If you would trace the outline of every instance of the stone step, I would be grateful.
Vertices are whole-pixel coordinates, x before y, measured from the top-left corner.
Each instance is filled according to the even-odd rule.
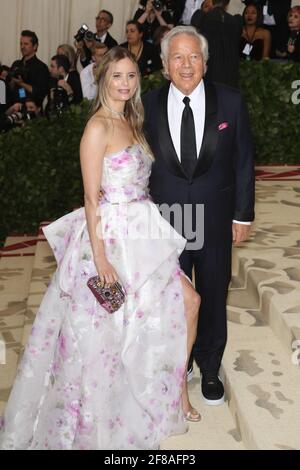
[[[23,235],[12,235],[7,238],[1,252],[0,265],[0,336],[1,346],[0,371],[0,414],[7,399],[14,379],[21,348],[22,333],[24,325],[24,319],[26,308],[26,304],[29,288],[37,240],[37,236]]]
[[[299,371],[300,355],[300,291],[299,283],[300,277],[299,262],[300,256],[299,203],[300,181],[261,181],[256,185],[256,219],[253,225],[251,238],[233,250],[233,275],[228,297],[228,341],[223,360],[222,373],[229,402],[229,406],[247,449],[300,449],[300,375]]]
[[[236,425],[246,449],[257,450],[300,449],[300,377],[299,370],[300,356],[288,354],[281,342],[274,334],[271,328],[266,325],[247,325],[238,323],[228,322],[228,342],[223,359],[221,374],[224,381],[229,407],[235,420]]]
[[[195,423],[189,423],[189,432],[183,435],[173,436],[163,441],[160,447],[161,450],[246,450],[239,431],[228,407],[227,403],[221,406],[214,407],[205,405],[201,397],[200,376],[199,369],[194,366],[194,377],[189,384],[189,392],[192,405],[201,413],[202,421]]]
[[[300,238],[299,205],[300,181],[278,182],[263,181],[257,183],[256,195],[257,199],[256,210],[256,219],[253,225],[251,239],[233,250],[233,276],[228,298],[228,316],[236,321],[247,324],[268,324],[276,335],[282,342],[288,353],[292,352],[300,337],[300,270],[299,266],[300,254]]]
[[[233,256],[234,272],[228,298],[228,318],[239,323],[249,325],[269,325],[285,347],[287,352],[291,354],[300,338],[300,272],[298,255],[286,257],[281,256],[281,249],[266,249],[251,248],[235,249]],[[280,259],[280,266],[273,261]]]

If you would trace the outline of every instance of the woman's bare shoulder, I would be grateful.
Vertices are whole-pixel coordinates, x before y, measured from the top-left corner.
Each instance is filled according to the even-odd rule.
[[[257,34],[263,39],[270,38],[271,36],[270,32],[265,28],[261,27],[260,26],[257,30]]]
[[[100,115],[93,115],[89,120],[86,126],[86,130],[95,133],[99,132],[100,134],[105,133],[107,133],[108,127],[107,119],[104,117]]]

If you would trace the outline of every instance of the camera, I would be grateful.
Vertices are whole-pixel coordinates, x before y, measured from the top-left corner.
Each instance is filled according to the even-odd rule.
[[[163,6],[163,5],[162,1],[158,0],[154,0],[153,3],[153,8],[156,10],[162,10]]]
[[[77,42],[80,42],[84,40],[85,39],[88,41],[92,41],[94,38],[94,34],[91,30],[90,32],[89,29],[87,25],[85,24],[83,24],[78,31],[74,38]]]
[[[91,31],[86,31],[85,36],[84,34],[84,39],[87,41],[93,41],[95,38],[95,36],[93,32]]]
[[[21,112],[16,112],[6,116],[5,117],[3,116],[0,123],[0,132],[6,132],[13,128],[14,127],[22,124],[22,122],[29,121],[35,118],[36,118],[36,116],[34,112],[28,112],[25,107],[22,107],[20,111]]]
[[[33,119],[37,117],[36,116],[34,112],[29,112],[25,109],[27,108],[21,108],[21,110],[20,112],[16,112],[9,115],[8,115],[6,119],[8,123],[9,123],[12,125],[17,125],[21,123],[21,121],[28,121]]]
[[[27,75],[26,69],[25,69],[24,65],[20,64],[13,66],[8,73],[8,78],[10,79],[14,78],[19,79],[17,78],[21,77],[23,81],[26,81]]]
[[[61,116],[63,112],[63,108],[65,108],[68,104],[68,97],[66,91],[61,87],[57,86],[53,88],[51,88],[50,93],[49,100],[46,109],[46,115],[48,119],[55,118]]]

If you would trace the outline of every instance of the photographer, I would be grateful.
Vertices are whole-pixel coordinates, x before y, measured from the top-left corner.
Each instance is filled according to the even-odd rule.
[[[76,55],[75,62],[77,63],[79,57],[80,63],[83,69],[90,65],[92,60],[92,54],[91,50],[95,42],[95,34],[89,30],[87,25],[83,24],[78,31],[74,37],[75,41],[74,40],[74,45],[77,50]]]
[[[25,29],[21,34],[20,45],[22,55],[22,59],[18,60],[13,63],[9,74],[11,93],[10,104],[18,102],[22,99],[24,100],[29,94],[41,103],[47,94],[49,83],[49,72],[47,66],[35,56],[38,48],[38,39],[35,33]]]
[[[110,49],[118,45],[117,41],[112,37],[108,31],[111,27],[114,19],[112,13],[106,10],[101,10],[95,19],[96,21],[96,32],[95,39],[100,42],[105,44],[106,45],[108,49]]]
[[[71,64],[68,58],[64,55],[56,55],[52,57],[50,67],[51,78],[50,101],[53,99],[53,90],[60,89],[62,96],[64,106],[71,104],[78,104],[83,100],[82,91],[80,80],[80,76],[76,70],[70,71]]]
[[[134,16],[134,21],[137,21],[143,25],[144,33],[144,41],[147,41],[153,43],[153,38],[155,30],[160,26],[168,26],[170,29],[174,27],[174,23],[171,15],[166,6],[166,0],[141,0],[139,7]]]
[[[103,43],[99,43],[98,41],[95,41],[95,45],[92,49],[92,58],[93,62],[81,71],[80,76],[81,84],[84,98],[91,100],[95,99],[97,95],[98,88],[96,82],[97,70],[104,56],[108,50],[107,46]]]
[[[110,49],[118,45],[117,41],[112,37],[108,31],[112,25],[114,20],[112,13],[106,10],[101,10],[95,19],[96,23],[96,32],[95,34],[88,30],[88,28],[86,25],[82,25],[75,37],[75,46],[77,50],[80,57],[81,64],[83,68],[87,67],[92,61],[92,53],[91,51],[96,41],[100,43],[105,44],[108,49]]]
[[[6,114],[0,117],[0,132],[6,132],[13,128],[18,127],[24,127],[26,122],[41,116],[41,107],[38,101],[31,97],[27,97],[24,104],[16,103],[9,108],[6,112]]]

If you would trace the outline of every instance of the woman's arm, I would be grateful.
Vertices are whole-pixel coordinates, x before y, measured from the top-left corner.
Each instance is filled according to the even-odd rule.
[[[153,9],[153,0],[148,0],[146,5],[145,10],[137,19],[138,22],[142,24],[144,24],[148,17],[150,13]]]
[[[100,277],[102,283],[111,284],[118,280],[118,276],[114,268],[108,261],[106,257],[101,225],[101,213],[99,216],[99,192],[101,187],[101,183],[103,163],[104,156],[106,152],[108,140],[107,131],[105,124],[100,118],[93,118],[87,125],[81,141],[80,150],[80,158],[84,189],[85,211],[86,212],[87,226],[91,243],[95,266]]]
[[[262,57],[263,59],[268,58],[270,57],[271,43],[271,35],[269,31],[267,30],[265,30],[264,35],[263,48],[263,52]]]

